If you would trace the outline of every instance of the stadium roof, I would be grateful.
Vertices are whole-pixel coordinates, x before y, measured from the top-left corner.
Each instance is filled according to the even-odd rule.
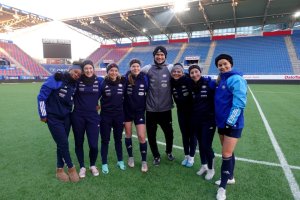
[[[13,31],[19,29],[20,29],[47,22],[51,21],[53,20],[46,17],[45,17],[29,12],[5,5],[0,3],[0,33],[4,33],[9,31]]]
[[[215,29],[232,28],[254,26],[260,26],[263,31],[266,25],[273,24],[285,24],[284,28],[292,28],[294,24],[300,20],[300,18],[293,17],[295,12],[300,9],[300,0],[199,0],[201,1],[189,0],[184,12],[174,13],[174,5],[170,4],[157,5],[140,9],[128,10],[111,13],[93,15],[63,20],[63,22],[73,27],[77,30],[89,34],[93,37],[97,37],[102,38],[100,42],[111,39],[118,41],[121,38],[128,38],[133,41],[139,36],[145,36],[150,40],[156,35],[165,34],[168,38],[172,38],[172,34],[185,32],[189,37],[193,31],[203,31],[208,30],[212,36]]]

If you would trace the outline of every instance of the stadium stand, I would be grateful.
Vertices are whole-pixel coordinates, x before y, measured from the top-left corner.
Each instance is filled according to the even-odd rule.
[[[27,54],[23,51],[17,46],[15,44],[11,43],[0,42],[0,47],[7,53],[12,57],[25,68],[30,72],[30,75],[37,76],[48,76],[49,74],[46,70],[37,63]]]
[[[90,59],[89,60],[93,61],[95,67],[99,65],[99,63],[102,58],[103,57],[110,51],[112,50],[109,48],[98,48],[86,59]]]
[[[216,57],[218,54],[225,53],[229,54],[233,56],[235,61],[234,67],[245,74],[251,75],[256,74],[272,75],[283,74],[293,74],[293,72],[286,46],[284,41],[284,37],[280,36],[273,37],[249,37],[218,41],[213,57]],[[210,68],[208,74],[213,75],[218,74],[217,69],[214,62],[211,62]]]
[[[228,40],[220,40],[216,42],[216,47],[212,57],[216,57],[219,53],[227,53],[232,55],[235,59],[234,66],[245,74],[250,75],[267,75],[290,74],[294,74],[290,59],[284,39],[284,36],[280,36],[266,37],[258,36],[256,37],[244,37]],[[104,59],[111,59],[115,62],[121,61],[119,65],[120,67],[120,71],[123,75],[128,69],[128,63],[133,58],[137,58],[141,60],[143,65],[145,65],[153,62],[152,50],[156,47],[152,45],[148,46],[132,47],[131,53],[125,54],[128,49],[123,47],[118,50],[118,46]],[[200,62],[199,64],[203,66],[208,54],[209,48],[212,41],[208,38],[204,38],[200,39],[195,39],[190,41],[184,51],[179,60],[179,62],[183,63],[186,56],[200,56]],[[164,44],[168,51],[168,57],[167,59],[169,63],[173,63],[180,50],[182,43],[176,44]],[[210,75],[215,75],[218,73],[212,58],[208,73]],[[293,38],[294,44],[300,44],[295,39],[300,38],[300,34]],[[114,55],[115,52],[122,52],[123,53],[118,53]]]

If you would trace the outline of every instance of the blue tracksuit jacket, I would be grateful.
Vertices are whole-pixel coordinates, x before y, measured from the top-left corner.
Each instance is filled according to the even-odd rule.
[[[221,79],[219,83],[216,88],[215,97],[215,101],[216,119],[217,127],[224,128],[227,124],[233,127],[233,129],[240,129],[244,127],[244,120],[243,111],[246,105],[247,97],[247,83],[240,73],[234,70],[220,74]]]
[[[69,73],[65,73],[62,81],[56,81],[53,76],[51,76],[45,81],[40,90],[40,92],[37,97],[38,105],[38,111],[41,119],[42,118],[47,118],[48,113],[49,114],[56,117],[60,118],[64,118],[66,116],[71,112],[73,104],[73,95],[75,94],[76,88],[76,81],[71,78]]]

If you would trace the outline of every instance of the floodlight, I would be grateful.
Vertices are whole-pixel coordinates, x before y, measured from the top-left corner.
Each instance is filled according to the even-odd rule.
[[[296,11],[298,12],[295,12],[294,17],[297,18],[300,16],[300,11]]]
[[[174,2],[174,6],[172,10],[176,13],[190,10],[190,8],[188,8],[187,1],[185,0],[175,0]]]

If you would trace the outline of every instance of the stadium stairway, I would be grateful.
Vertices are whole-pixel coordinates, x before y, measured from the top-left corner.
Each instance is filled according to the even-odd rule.
[[[100,69],[100,64],[103,60],[106,56],[107,58],[107,54],[108,56],[113,50],[114,49],[109,49],[109,51],[108,51],[97,61],[96,62],[95,64],[94,62],[94,66],[99,66]]]
[[[177,55],[174,61],[174,64],[180,62],[180,59],[185,51],[187,46],[188,46],[188,43],[183,43],[183,44],[180,49],[180,50]]]
[[[217,43],[216,41],[212,41],[210,44],[210,47],[206,58],[204,64],[202,73],[203,75],[207,75],[210,67],[211,65],[211,63],[214,53]]]
[[[120,57],[122,58],[118,61],[117,62],[117,63],[119,66],[121,62],[122,64],[122,61],[126,58],[128,54],[130,54],[133,49],[133,47],[131,47],[123,57]]]
[[[300,74],[300,60],[298,58],[296,50],[292,40],[290,36],[285,36],[287,37],[284,37],[285,42],[290,59],[294,73],[295,74]]]

